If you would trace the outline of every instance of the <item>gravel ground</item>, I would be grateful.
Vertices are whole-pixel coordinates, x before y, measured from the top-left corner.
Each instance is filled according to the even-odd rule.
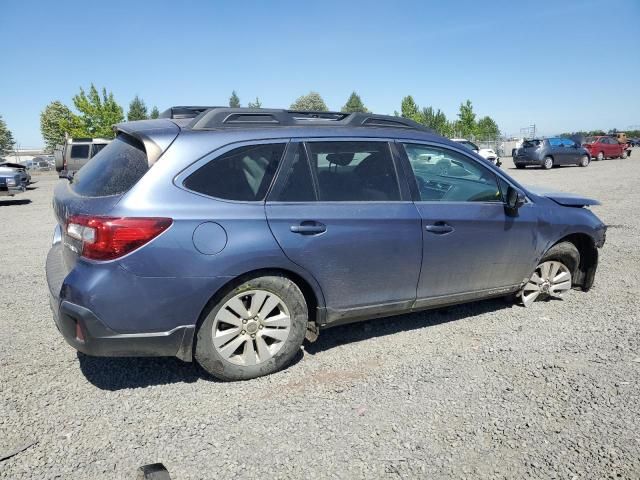
[[[0,463],[0,478],[133,479],[139,465],[163,461],[174,479],[251,478],[640,478],[640,254],[638,250],[640,234],[640,148],[629,159],[598,162],[587,168],[567,167],[550,171],[513,169],[509,158],[504,165],[509,173],[526,184],[546,185],[599,198],[604,204],[593,209],[610,227],[594,289],[588,293],[574,292],[563,301],[541,302],[528,309],[495,300],[325,330],[316,344],[307,345],[292,367],[272,376],[242,383],[219,383],[206,377],[197,366],[170,359],[102,359],[80,356],[63,341],[51,319],[43,268],[53,226],[50,198],[56,178],[41,175],[35,188],[13,201],[0,200],[1,317],[0,327],[0,458],[17,447],[35,443],[22,452]]]

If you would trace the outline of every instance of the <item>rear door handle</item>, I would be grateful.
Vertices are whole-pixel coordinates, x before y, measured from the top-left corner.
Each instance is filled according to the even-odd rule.
[[[297,225],[293,225],[289,228],[291,232],[300,234],[305,235],[311,235],[318,234],[322,233],[326,231],[326,226],[320,222],[310,221],[305,221]]]
[[[443,222],[437,222],[433,224],[429,224],[425,227],[428,232],[436,234],[443,234],[452,232],[454,229],[453,227]]]

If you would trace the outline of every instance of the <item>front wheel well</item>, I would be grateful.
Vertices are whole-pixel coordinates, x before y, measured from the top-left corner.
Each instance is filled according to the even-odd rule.
[[[573,244],[577,248],[580,255],[580,261],[577,269],[573,274],[573,285],[581,287],[582,291],[587,291],[592,287],[598,262],[598,252],[594,241],[589,235],[581,233],[576,233],[567,236],[559,240],[555,245],[564,242],[568,242]]]

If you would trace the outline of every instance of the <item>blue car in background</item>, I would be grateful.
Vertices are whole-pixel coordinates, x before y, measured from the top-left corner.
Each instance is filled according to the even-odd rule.
[[[215,377],[226,380],[248,379],[277,371],[293,360],[305,338],[313,342],[324,327],[495,297],[517,296],[526,307],[541,298],[561,297],[573,288],[588,291],[593,282],[607,227],[587,208],[597,201],[562,193],[534,191],[523,187],[497,167],[482,161],[467,149],[407,119],[363,113],[301,112],[263,109],[201,108],[195,118],[166,118],[117,124],[117,137],[69,180],[59,182],[53,201],[57,223],[46,265],[54,321],[67,342],[85,354],[104,356],[175,356],[186,361],[194,360]]]

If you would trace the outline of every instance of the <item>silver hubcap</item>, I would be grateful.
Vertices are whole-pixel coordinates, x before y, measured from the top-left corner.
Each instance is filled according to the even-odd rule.
[[[283,346],[289,335],[291,324],[291,320],[288,308],[282,299],[274,293],[263,290],[251,290],[237,295],[226,302],[216,315],[213,326],[213,343],[216,350],[222,357],[232,363],[245,366],[259,364],[273,357]]]
[[[524,306],[529,306],[541,296],[546,297],[550,296],[552,297],[561,298],[567,291],[571,289],[571,273],[568,268],[563,263],[556,261],[547,261],[539,265],[536,269],[528,283],[524,287],[520,293]]]
[[[597,159],[599,160],[603,160],[604,157],[602,152],[601,152],[597,155]]]
[[[589,161],[588,157],[584,156],[583,155],[582,161],[582,165],[586,167],[588,165]]]
[[[547,168],[548,169],[552,167],[553,163],[554,162],[550,159],[552,158],[549,158],[545,159],[545,168]]]

